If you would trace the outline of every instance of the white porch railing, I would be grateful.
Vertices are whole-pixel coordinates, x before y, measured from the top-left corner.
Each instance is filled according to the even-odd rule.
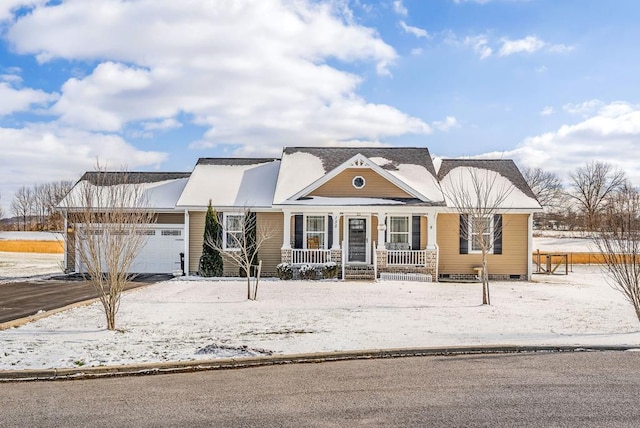
[[[292,249],[292,265],[301,264],[323,264],[331,261],[331,251],[323,249]]]
[[[398,265],[421,266],[426,266],[426,250],[387,250],[387,265]]]

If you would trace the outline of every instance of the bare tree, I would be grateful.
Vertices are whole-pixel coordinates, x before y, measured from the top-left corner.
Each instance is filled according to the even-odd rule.
[[[522,173],[525,180],[535,195],[538,201],[543,208],[553,208],[559,205],[563,192],[562,182],[559,176],[554,173],[546,171],[540,168],[525,168]]]
[[[130,276],[133,261],[146,243],[148,226],[156,221],[155,213],[150,209],[143,182],[138,182],[134,176],[125,171],[109,172],[98,165],[95,172],[86,174],[60,204],[63,209],[67,211],[69,219],[78,236],[77,253],[83,271],[88,274],[90,281],[97,292],[104,309],[108,330],[116,329],[116,315],[118,311],[122,292]]]
[[[602,210],[608,196],[617,190],[626,181],[625,172],[619,169],[614,169],[612,165],[607,163],[595,161],[587,163],[584,167],[577,168],[570,176],[572,183],[573,192],[568,194],[577,201],[580,208],[586,219],[586,227],[588,231],[592,231],[596,230],[598,220],[598,216]]]
[[[57,209],[58,204],[73,187],[74,183],[69,180],[60,180],[62,181],[47,183],[46,187],[45,206],[47,217],[48,228],[51,230],[62,230],[64,224],[64,220]]]
[[[224,260],[238,266],[241,272],[246,276],[247,284],[247,299],[256,301],[262,262],[257,260],[259,251],[267,241],[273,237],[273,230],[258,223],[256,213],[246,209],[238,214],[230,214],[226,215],[227,222],[221,225],[223,233],[223,242],[218,241],[209,235],[205,240],[205,244],[220,252]],[[255,281],[252,285],[251,277],[255,275]]]
[[[23,230],[27,231],[27,222],[31,217],[33,206],[33,191],[29,188],[25,186],[21,186],[14,195],[11,205],[12,213],[18,218],[18,222],[22,219]],[[20,222],[18,224],[18,229],[20,229]]]
[[[34,186],[32,191],[33,199],[33,206],[32,211],[35,216],[36,220],[36,226],[38,230],[43,230],[45,229],[48,216],[46,201],[48,190],[49,184],[39,184]]]
[[[594,234],[592,239],[604,259],[603,268],[613,288],[621,292],[633,306],[637,317],[640,322],[640,192],[626,181],[611,197],[605,209],[598,233]]]
[[[0,204],[0,218],[1,220],[4,216],[4,210],[2,206]],[[0,195],[0,201],[1,199],[1,193]]]
[[[454,175],[452,171],[445,177],[449,179],[442,182],[442,188],[449,205],[460,214],[460,239],[466,241],[471,245],[471,249],[481,253],[482,264],[481,277],[483,286],[482,291],[482,304],[490,304],[489,274],[488,255],[493,251],[496,240],[502,237],[502,218],[501,213],[506,211],[505,203],[515,188],[510,181],[494,171],[486,169],[458,167],[460,174]]]

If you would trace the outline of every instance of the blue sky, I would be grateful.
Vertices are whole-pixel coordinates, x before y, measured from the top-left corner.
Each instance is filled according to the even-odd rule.
[[[277,156],[285,145],[366,145],[427,146],[435,157],[511,157],[522,167],[542,167],[566,177],[568,172],[592,160],[608,161],[624,169],[635,184],[640,185],[637,151],[640,146],[640,58],[638,54],[640,3],[630,0],[566,0],[243,0],[227,1],[193,0],[188,3],[166,0],[3,0],[0,4],[0,188],[0,205],[8,212],[13,193],[19,186],[63,179],[76,179],[98,161],[111,167],[138,170],[190,171],[199,157],[224,156]]]

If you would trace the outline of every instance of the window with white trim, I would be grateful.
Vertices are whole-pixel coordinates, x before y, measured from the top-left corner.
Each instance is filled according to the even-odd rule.
[[[402,246],[404,243],[406,246],[410,245],[410,217],[406,216],[400,217],[389,217],[388,223],[388,242],[392,244],[391,247],[398,246]]]
[[[492,252],[493,228],[493,224],[492,217],[472,217],[469,222],[469,230],[468,232],[470,253],[478,253],[482,251],[482,244],[484,241],[486,247],[491,247],[490,253]]]
[[[306,216],[305,225],[305,244],[307,249],[326,249],[326,216]]]
[[[243,228],[244,214],[230,214],[224,213],[224,224],[223,237],[224,249],[229,250],[238,250],[242,246],[243,238]]]

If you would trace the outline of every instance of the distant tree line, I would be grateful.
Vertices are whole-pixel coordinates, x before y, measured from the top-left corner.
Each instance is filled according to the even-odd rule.
[[[67,180],[61,180],[61,181],[38,184],[31,187],[25,186],[21,186],[15,193],[10,206],[11,215],[13,215],[13,221],[3,223],[3,228],[9,230],[34,231],[60,231],[64,226],[64,220],[62,216],[56,209],[57,205],[73,186],[73,181]],[[5,214],[0,208],[0,219]]]
[[[607,222],[616,201],[629,192],[638,193],[638,189],[631,184],[624,171],[606,162],[593,161],[577,168],[569,174],[569,182],[567,186],[563,186],[561,179],[557,174],[537,168],[523,168],[523,175],[545,211],[534,214],[535,228],[542,229],[578,230],[589,232],[598,231],[601,225]]]

